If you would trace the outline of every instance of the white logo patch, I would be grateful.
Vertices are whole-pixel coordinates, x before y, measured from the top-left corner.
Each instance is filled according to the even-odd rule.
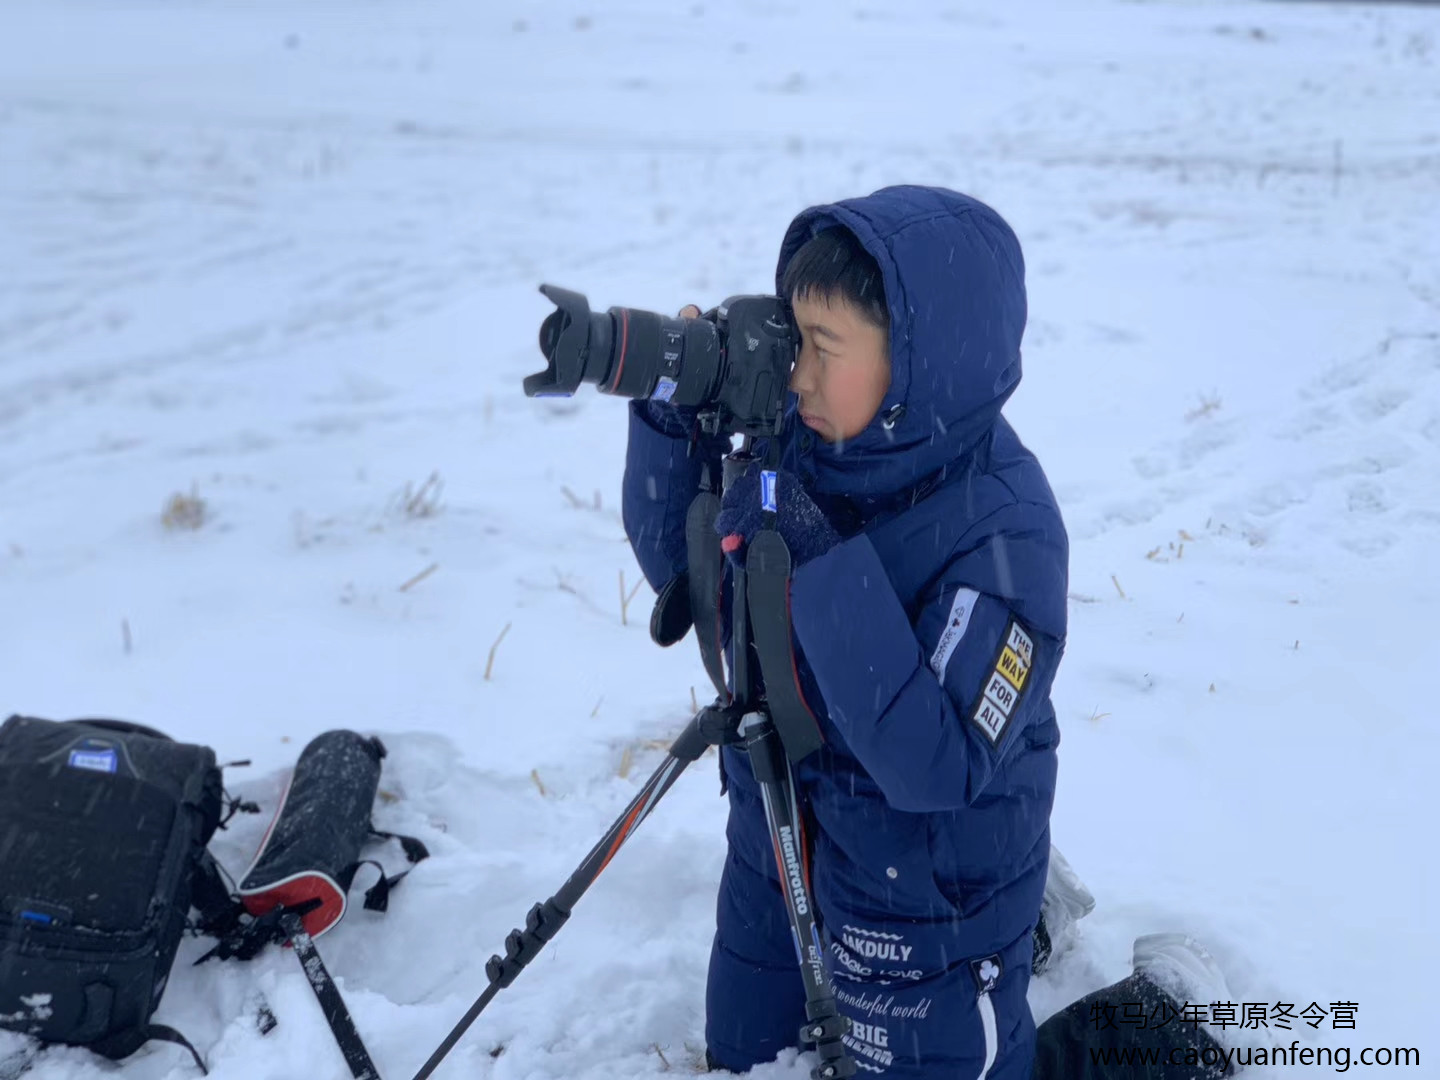
[[[937,678],[943,681],[948,663],[956,648],[967,631],[979,593],[973,589],[962,587],[955,594],[945,627],[928,663]]]

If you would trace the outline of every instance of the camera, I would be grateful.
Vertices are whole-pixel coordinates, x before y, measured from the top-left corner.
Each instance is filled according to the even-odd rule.
[[[736,295],[697,319],[684,319],[632,308],[612,307],[605,313],[592,313],[585,295],[544,284],[539,291],[557,306],[540,327],[539,344],[547,369],[523,379],[526,396],[570,396],[582,382],[594,383],[600,392],[635,399],[654,399],[699,409],[702,426],[708,431],[760,436],[778,433],[799,337],[789,305],[780,296]]]

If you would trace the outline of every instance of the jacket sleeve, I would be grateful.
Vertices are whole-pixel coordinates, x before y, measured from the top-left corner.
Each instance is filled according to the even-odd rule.
[[[622,485],[622,522],[640,567],[652,587],[658,592],[665,584],[688,567],[685,534],[686,513],[699,488],[704,465],[709,464],[718,483],[720,459],[729,445],[722,437],[700,438],[692,450],[688,434],[681,434],[652,422],[646,401],[630,402],[629,436]]]
[[[1050,716],[1049,693],[1064,647],[1068,549],[1062,533],[1039,528],[1011,506],[986,523],[979,540],[962,545],[909,613],[902,605],[872,544],[862,533],[795,571],[790,601],[794,631],[828,707],[830,718],[893,808],[914,812],[960,808],[977,800],[1026,727]]]

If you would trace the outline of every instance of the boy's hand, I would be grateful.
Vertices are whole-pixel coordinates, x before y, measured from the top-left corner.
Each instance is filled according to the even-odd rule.
[[[841,537],[793,474],[780,469],[776,478],[776,521],[774,527],[790,550],[793,568],[823,554],[840,542]],[[731,559],[738,562],[743,556],[745,545],[763,525],[760,467],[754,463],[726,492],[714,527],[722,537],[722,547]]]

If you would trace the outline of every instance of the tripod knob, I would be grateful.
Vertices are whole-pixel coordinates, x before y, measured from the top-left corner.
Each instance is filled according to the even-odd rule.
[[[812,1080],[847,1080],[855,1075],[857,1071],[857,1067],[854,1061],[847,1056],[822,1062],[811,1071]]]
[[[848,1017],[838,1014],[832,1014],[809,1022],[800,1029],[800,1044],[816,1044],[826,1041],[838,1040],[850,1030],[850,1022]]]

